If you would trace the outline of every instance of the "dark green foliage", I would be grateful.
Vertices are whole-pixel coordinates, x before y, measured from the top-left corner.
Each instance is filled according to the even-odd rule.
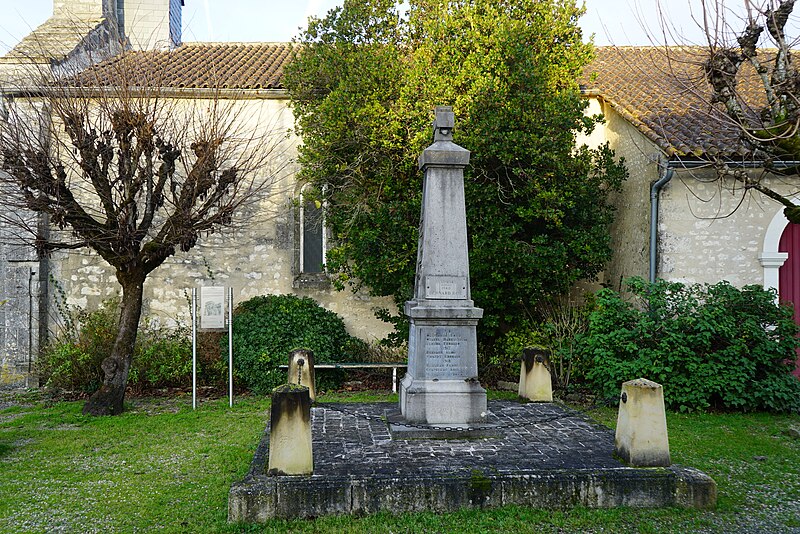
[[[133,389],[144,390],[172,387],[186,387],[191,385],[192,362],[191,335],[186,328],[171,329],[160,327],[146,319],[139,332],[128,383]],[[207,384],[204,366],[198,361],[198,384]]]
[[[422,176],[417,167],[417,155],[432,142],[431,121],[435,105],[452,105],[456,116],[455,141],[473,152],[465,180],[473,300],[486,311],[478,331],[483,340],[494,338],[518,324],[538,302],[566,292],[578,280],[595,276],[610,257],[608,226],[614,216],[608,198],[627,175],[623,166],[614,162],[610,150],[575,149],[577,132],[589,132],[600,119],[585,116],[577,82],[593,51],[582,39],[576,20],[582,12],[573,1],[501,0],[454,1],[411,0],[408,19],[399,17],[394,0],[348,0],[322,20],[312,19],[301,39],[303,48],[287,69],[285,80],[304,145],[301,149],[302,177],[325,193],[328,224],[337,241],[327,257],[327,269],[336,275],[339,286],[364,283],[374,295],[391,295],[399,305],[412,296],[416,259]],[[394,321],[403,337],[404,321]]]
[[[120,299],[110,299],[102,304],[97,310],[91,311],[63,308],[61,313],[68,314],[66,328],[60,337],[43,351],[37,363],[41,381],[48,386],[71,391],[90,393],[98,388],[102,382],[101,362],[109,355],[117,335]],[[140,326],[127,385],[137,391],[150,390],[156,388],[187,386],[191,384],[191,341],[185,328],[172,329],[161,327],[157,322],[145,319]]]
[[[266,395],[276,386],[286,382],[286,371],[277,367],[288,363],[288,355],[293,349],[304,348],[313,350],[316,363],[344,361],[358,361],[365,348],[364,343],[347,333],[342,319],[334,313],[321,307],[313,299],[291,295],[268,295],[255,297],[239,304],[234,313],[233,337],[234,353],[234,368],[240,381],[254,393]],[[325,378],[319,375],[318,381]]]
[[[588,333],[578,338],[578,350],[594,363],[587,376],[600,395],[608,397],[618,396],[622,382],[643,377],[663,384],[666,404],[682,411],[708,408],[745,411],[762,410],[781,412],[800,410],[800,381],[791,374],[795,364],[798,330],[789,307],[775,305],[775,294],[756,285],[738,289],[725,282],[709,285],[691,285],[662,281],[652,284],[635,278],[627,281],[627,286],[638,302],[632,303],[610,289],[603,289],[596,296],[596,308],[590,316]]]

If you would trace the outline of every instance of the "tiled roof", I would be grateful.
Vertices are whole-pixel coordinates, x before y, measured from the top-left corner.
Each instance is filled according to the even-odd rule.
[[[87,86],[116,86],[123,78],[129,86],[175,88],[280,89],[283,69],[291,56],[291,46],[284,43],[187,43],[172,50],[127,52],[83,71],[78,77],[78,83]]]
[[[743,157],[747,155],[739,140],[740,131],[717,105],[710,104],[710,90],[703,74],[703,65],[709,51],[702,47],[598,47],[596,59],[587,67],[583,87],[586,93],[599,95],[617,111],[670,156],[699,157],[716,154]],[[187,43],[173,50],[162,51],[128,52],[83,71],[77,81],[86,86],[115,86],[124,77],[131,86],[157,86],[166,88],[281,89],[282,70],[291,58],[291,46],[285,43]],[[756,109],[764,99],[751,69],[750,75],[740,82],[739,91],[746,95]],[[742,73],[748,73],[746,64]]]
[[[697,47],[597,47],[597,58],[587,67],[585,80],[582,86],[587,94],[598,94],[617,111],[670,156],[699,157],[718,154],[732,157],[748,155],[739,140],[740,131],[725,114],[719,104],[711,104],[711,91],[703,72],[703,64],[708,56],[708,48]],[[759,91],[758,80],[748,63],[742,66],[742,76],[737,89],[756,110],[764,104],[763,89]]]

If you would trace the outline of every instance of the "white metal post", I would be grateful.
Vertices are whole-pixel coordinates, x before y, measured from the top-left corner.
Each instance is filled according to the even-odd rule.
[[[192,287],[191,302],[192,338],[192,405],[193,409],[196,409],[197,400],[196,396],[197,382],[197,339],[196,316],[196,309],[197,289]]]
[[[233,299],[233,287],[229,287],[228,302],[228,333],[229,343],[228,342],[229,353],[229,407],[233,407],[233,328],[232,307]]]

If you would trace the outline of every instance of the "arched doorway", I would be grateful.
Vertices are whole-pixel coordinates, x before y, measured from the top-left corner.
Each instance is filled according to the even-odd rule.
[[[788,223],[785,227],[779,240],[778,251],[786,254],[787,258],[779,268],[778,277],[778,292],[780,301],[794,304],[794,321],[800,325],[800,224]],[[800,377],[800,350],[798,350],[798,360],[794,374]]]

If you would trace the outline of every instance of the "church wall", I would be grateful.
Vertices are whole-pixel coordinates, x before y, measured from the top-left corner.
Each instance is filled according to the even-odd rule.
[[[658,178],[658,156],[661,151],[609,105],[596,98],[590,98],[587,114],[603,114],[606,122],[597,126],[591,136],[578,138],[578,143],[585,143],[591,147],[596,147],[607,141],[617,158],[624,158],[629,174],[628,180],[623,183],[621,191],[610,198],[616,209],[615,220],[611,228],[611,245],[614,255],[597,281],[619,290],[622,279],[634,276],[647,278],[649,266],[649,228],[650,206],[649,195],[650,183]],[[588,286],[588,290],[597,289],[597,286]]]
[[[374,317],[373,309],[379,307],[394,308],[390,300],[371,298],[363,293],[353,294],[350,290],[336,291],[326,283],[304,284],[298,281],[295,226],[300,223],[297,205],[299,189],[294,179],[297,138],[291,137],[284,140],[273,153],[269,164],[259,171],[265,176],[275,175],[280,177],[267,196],[238,215],[239,227],[202,237],[193,249],[185,253],[179,251],[151,274],[145,285],[146,313],[171,323],[189,324],[190,310],[188,302],[192,287],[214,285],[233,286],[235,303],[258,295],[292,293],[313,298],[326,308],[342,316],[350,332],[366,340],[380,339],[390,331],[386,324]],[[85,308],[96,308],[102,301],[120,293],[112,270],[101,258],[85,249],[57,255],[52,262],[52,274],[68,296],[69,303]],[[272,131],[282,139],[293,125],[293,119],[284,99],[235,100],[233,110],[244,123],[243,131]],[[188,100],[178,104],[188,107]]]
[[[730,180],[718,181],[713,170],[676,171],[675,176],[662,191],[659,230],[659,275],[665,279],[694,283],[715,283],[725,279],[735,286],[764,283],[764,271],[758,257],[762,251],[767,227],[774,216],[783,210],[781,205],[757,192],[743,193],[739,183]],[[797,186],[773,178],[765,183],[785,196],[796,192]]]
[[[175,0],[117,0],[124,5],[124,23],[125,34],[134,50],[142,50],[165,49],[172,48],[175,35],[171,35],[170,27],[177,23],[180,29],[180,2],[177,3],[177,15],[174,8]],[[177,35],[178,45],[180,41],[180,31]]]

